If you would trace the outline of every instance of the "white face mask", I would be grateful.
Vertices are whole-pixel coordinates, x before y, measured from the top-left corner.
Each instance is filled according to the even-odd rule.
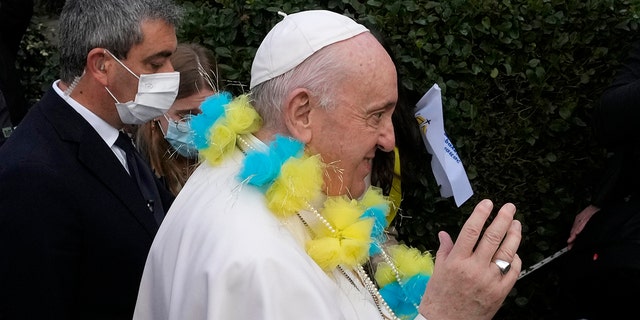
[[[135,100],[122,103],[114,96],[108,88],[105,88],[115,101],[116,108],[123,123],[128,124],[142,124],[166,113],[173,103],[177,95],[179,86],[180,75],[177,71],[171,72],[148,74],[142,74],[138,76],[134,73],[108,50],[104,51],[110,54],[117,62],[139,80],[138,91],[135,97]]]

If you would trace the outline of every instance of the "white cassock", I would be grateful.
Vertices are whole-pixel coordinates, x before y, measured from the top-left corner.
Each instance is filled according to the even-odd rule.
[[[155,238],[146,263],[134,315],[134,320],[187,320],[208,319],[277,320],[324,319],[331,320],[382,319],[380,312],[355,272],[346,270],[354,283],[339,271],[325,273],[305,252],[304,243],[309,237],[308,231],[297,216],[283,220],[278,218],[266,207],[264,194],[255,187],[243,184],[236,177],[244,159],[243,152],[238,149],[215,168],[205,162],[194,172],[172,205]],[[255,148],[267,148],[264,144],[252,136],[245,136]]]

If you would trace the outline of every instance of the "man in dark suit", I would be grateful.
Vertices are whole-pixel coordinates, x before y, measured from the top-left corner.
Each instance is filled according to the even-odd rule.
[[[175,29],[181,14],[181,9],[169,0],[67,0],[60,18],[60,33],[61,77],[30,111],[0,150],[0,319],[131,319],[141,276],[148,252],[159,225],[173,198],[160,184],[148,186],[155,194],[155,199],[143,195],[134,179],[124,148],[115,144],[121,130],[128,124],[138,124],[162,114],[173,102],[177,93],[176,75],[169,59],[177,44]]]
[[[628,314],[636,312],[637,297],[640,296],[640,166],[640,136],[637,130],[640,100],[640,42],[635,42],[625,62],[617,73],[612,82],[603,92],[600,102],[594,110],[593,123],[594,134],[601,146],[607,149],[609,156],[606,160],[592,203],[576,216],[567,241],[571,249],[565,257],[560,280],[561,295],[558,304],[561,308],[565,319],[612,319],[625,318]]]

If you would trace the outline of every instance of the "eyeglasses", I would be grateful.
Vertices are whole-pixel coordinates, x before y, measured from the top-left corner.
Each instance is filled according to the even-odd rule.
[[[168,117],[166,113],[163,115],[170,125],[174,124],[177,130],[184,133],[189,132],[191,128],[190,124],[191,118],[194,116],[191,114],[185,114],[183,117],[176,121]]]

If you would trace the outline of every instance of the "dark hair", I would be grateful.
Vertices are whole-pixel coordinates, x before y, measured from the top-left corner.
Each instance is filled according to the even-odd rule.
[[[143,42],[143,36],[141,28],[142,23],[149,20],[162,20],[173,26],[177,26],[182,15],[182,9],[169,0],[67,0],[64,5],[60,16],[59,25],[60,75],[63,82],[71,83],[75,77],[82,75],[86,64],[87,55],[92,49],[101,47],[107,49],[119,58],[123,58],[134,45]]]

